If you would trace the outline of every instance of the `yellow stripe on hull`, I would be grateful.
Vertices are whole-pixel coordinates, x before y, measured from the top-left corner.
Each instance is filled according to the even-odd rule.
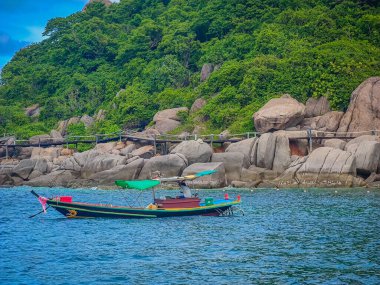
[[[124,213],[110,212],[94,210],[89,210],[81,208],[77,208],[68,206],[50,205],[53,207],[80,211],[97,213],[104,214],[112,214],[126,216],[136,216],[156,218],[158,216],[154,215],[138,214]],[[74,218],[76,217],[71,217]]]

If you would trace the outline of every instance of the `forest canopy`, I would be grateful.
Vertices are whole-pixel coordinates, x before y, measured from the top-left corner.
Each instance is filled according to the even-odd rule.
[[[43,34],[48,37],[41,42],[20,50],[2,70],[0,90],[0,133],[15,133],[22,138],[46,132],[55,127],[58,121],[85,114],[93,115],[100,109],[106,110],[106,120],[95,127],[94,131],[107,129],[143,128],[148,125],[158,110],[175,107],[190,107],[196,98],[206,98],[207,104],[198,113],[206,118],[204,131],[214,133],[229,129],[233,132],[253,131],[252,114],[270,99],[288,93],[303,103],[310,97],[327,96],[334,110],[346,110],[351,93],[364,79],[380,74],[380,11],[377,1],[277,0],[122,0],[108,7],[97,1],[88,5],[85,12],[79,12],[64,18],[50,19]],[[31,118],[24,115],[24,108],[37,103],[42,107],[39,117]],[[204,64],[212,64],[216,69],[207,80],[200,82],[200,72]],[[186,127],[189,131],[194,124],[196,116],[186,118]]]

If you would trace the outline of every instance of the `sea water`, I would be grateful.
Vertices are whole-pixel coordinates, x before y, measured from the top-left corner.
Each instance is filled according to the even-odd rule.
[[[134,191],[20,187],[0,190],[0,284],[380,284],[380,189],[311,189],[263,190],[231,189],[199,191],[201,197],[223,197],[226,192],[233,198],[241,193],[243,215],[238,211],[235,216],[223,217],[206,217],[198,216],[155,219],[67,219],[50,207],[47,214],[41,214],[33,218],[27,217],[41,210],[38,200],[28,192],[33,189],[44,196],[71,195],[75,201],[98,202],[119,205],[139,204],[144,206],[151,202],[151,193]],[[165,191],[162,195],[176,195],[174,191]]]

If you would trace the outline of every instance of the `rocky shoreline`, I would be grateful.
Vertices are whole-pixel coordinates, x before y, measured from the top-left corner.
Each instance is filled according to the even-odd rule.
[[[346,113],[331,111],[327,98],[309,99],[305,106],[288,95],[271,100],[253,115],[255,128],[262,134],[258,137],[250,138],[234,143],[225,143],[222,147],[214,148],[201,140],[184,141],[176,145],[172,145],[168,154],[163,155],[155,154],[153,146],[121,141],[98,144],[93,149],[80,153],[61,147],[40,148],[36,147],[22,148],[13,154],[12,159],[0,159],[0,185],[15,186],[24,185],[53,187],[58,186],[75,187],[113,186],[116,179],[150,179],[158,170],[163,177],[186,175],[205,170],[217,170],[216,174],[193,181],[193,186],[199,188],[218,188],[228,186],[249,188],[254,187],[380,187],[380,132],[375,130],[380,130],[380,77],[372,77],[363,82],[352,94],[350,104]],[[187,111],[184,107],[158,112],[154,118],[155,126],[147,130],[145,134],[155,134],[169,131],[178,126],[177,113]],[[65,123],[61,123],[59,132],[55,130],[49,135],[39,136],[37,141],[59,138]],[[313,133],[323,134],[326,139],[315,139],[311,148],[307,139],[308,129],[312,129]],[[343,133],[346,138],[340,140]],[[4,149],[0,149],[0,153],[4,153]]]

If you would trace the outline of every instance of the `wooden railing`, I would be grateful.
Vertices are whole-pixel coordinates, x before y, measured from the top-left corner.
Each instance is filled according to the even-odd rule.
[[[155,146],[156,149],[157,144],[178,143],[188,140],[194,140],[201,139],[205,142],[211,144],[221,144],[227,142],[237,142],[249,138],[261,136],[259,132],[249,132],[237,134],[232,134],[225,136],[213,134],[205,135],[169,135],[171,134],[153,135],[131,131],[104,134],[97,134],[86,136],[69,136],[62,138],[49,138],[35,143],[31,143],[30,140],[14,140],[12,144],[5,144],[6,140],[0,140],[0,148],[5,148],[5,157],[8,158],[9,148],[24,147],[39,147],[62,146],[74,146],[77,148],[79,144],[92,144],[105,143],[115,141],[130,141],[137,142],[141,144],[150,144]],[[311,140],[320,139],[331,139],[335,138],[344,139],[351,139],[358,136],[367,134],[370,135],[380,135],[380,130],[374,130],[358,132],[328,132],[308,129],[310,130],[294,131],[285,131],[290,140],[303,139],[308,139],[311,144]],[[6,138],[5,134],[3,138]]]

